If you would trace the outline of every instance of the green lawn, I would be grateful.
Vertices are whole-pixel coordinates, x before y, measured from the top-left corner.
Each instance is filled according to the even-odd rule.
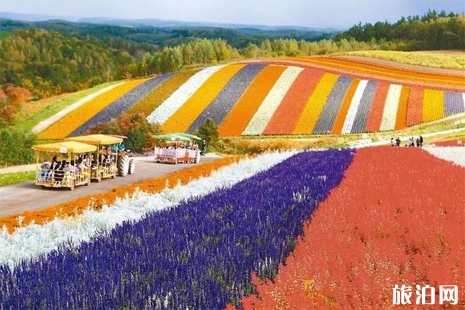
[[[0,187],[19,183],[35,180],[36,175],[36,171],[24,171],[26,172],[22,172],[6,173],[0,174]]]

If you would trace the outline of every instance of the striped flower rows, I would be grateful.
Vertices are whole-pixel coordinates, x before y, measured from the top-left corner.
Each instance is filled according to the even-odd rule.
[[[338,112],[341,108],[344,98],[352,82],[352,78],[345,76],[340,76],[337,81],[331,92],[328,96],[327,103],[323,108],[319,118],[314,128],[313,132],[317,134],[322,134],[331,132],[335,122]]]
[[[223,136],[240,136],[257,109],[258,109],[262,101],[264,100],[268,93],[285,69],[284,66],[269,65],[264,68],[261,71],[249,86],[244,94],[234,106],[221,124],[219,124],[219,133]]]
[[[31,129],[31,133],[32,132],[36,134],[44,130],[48,127],[55,122],[59,120],[67,114],[72,112],[82,105],[100,95],[111,90],[121,84],[122,82],[117,83],[113,84],[90,94],[82,98],[81,98],[57,113],[46,119],[41,121],[41,122]],[[86,92],[91,90],[91,89],[84,91]],[[72,96],[74,95],[69,95]]]
[[[80,106],[71,113],[68,114],[39,134],[39,139],[62,139],[70,135],[73,131],[93,117],[117,99],[145,81],[145,79],[128,81],[116,87],[110,91],[96,97]]]
[[[178,131],[183,132],[187,131],[189,127],[195,120],[225,87],[229,80],[245,66],[242,64],[233,64],[231,65],[225,66],[216,72],[200,87],[167,121],[162,124],[162,130],[169,132]]]
[[[114,101],[109,105],[74,131],[71,135],[74,136],[85,134],[90,129],[96,125],[102,123],[107,123],[114,119],[118,118],[123,113],[136,103],[149,94],[152,90],[156,88],[172,75],[170,74],[166,74],[164,75],[158,76],[148,80],[132,89],[122,96]]]
[[[290,132],[294,129],[294,126],[305,107],[310,95],[318,84],[324,73],[324,71],[312,68],[305,68],[299,75],[292,85],[263,132],[263,134],[286,134]]]
[[[308,134],[312,132],[317,120],[330,93],[337,81],[338,77],[337,75],[331,73],[327,73],[322,76],[320,81],[310,96],[305,106],[302,114],[301,114],[293,131],[293,133],[298,134]]]
[[[197,85],[197,90],[190,88],[191,96],[181,91],[174,93],[166,102],[182,97],[184,101],[178,100],[176,104],[176,112],[169,115],[163,127],[167,131],[194,131],[208,118],[212,118],[218,125],[221,136],[289,134],[355,133],[398,130],[416,124],[434,120],[465,111],[465,93],[392,83],[380,80],[364,79],[360,80],[349,75],[334,74],[305,64],[300,67],[286,63],[258,63],[250,63],[236,72],[232,67],[238,65],[227,65],[220,71],[224,72],[230,68],[228,81],[224,79],[227,75],[217,72],[223,76],[222,80],[212,74]],[[151,114],[162,115],[162,105]],[[198,74],[212,69],[208,68]]]
[[[192,132],[205,122],[207,118],[211,118],[216,124],[222,123],[225,116],[244,93],[249,85],[257,75],[263,68],[265,64],[249,64],[242,68],[228,83],[218,95],[196,119],[189,127],[188,132]]]
[[[108,98],[100,96],[89,102],[41,133],[40,138],[57,139],[72,134],[82,133],[95,124],[107,121],[125,111],[132,113],[141,112],[152,122],[160,123],[165,132],[193,132],[210,117],[218,124],[220,136],[295,134],[322,134],[327,133],[342,134],[397,130],[413,125],[436,120],[465,111],[465,94],[460,80],[455,77],[413,72],[361,63],[359,71],[355,70],[357,62],[321,57],[303,58],[281,61],[237,63],[208,67],[201,70],[161,76],[148,81],[126,96],[116,100],[124,91],[121,86],[112,91]],[[413,84],[414,77],[425,78],[428,83]],[[137,98],[128,99],[138,92]],[[395,80],[395,73],[399,73],[399,79]]]
[[[203,83],[209,79],[212,75],[224,66],[213,66],[200,71],[187,80],[187,82],[182,85],[156,109],[146,118],[151,122],[163,124],[192,96]]]
[[[161,104],[190,78],[199,71],[195,70],[191,70],[182,72],[172,75],[166,80],[157,87],[149,94],[130,108],[129,107],[128,113],[132,114],[135,113],[141,113],[146,116],[147,116],[153,111],[158,108]]]
[[[260,105],[245,129],[242,134],[245,135],[257,135],[261,134],[287,92],[298,75],[303,69],[301,68],[289,66],[280,76]]]
[[[330,150],[299,153],[289,158],[292,154],[267,154],[244,169],[232,169],[230,173],[214,180],[172,193],[183,200],[177,207],[147,214],[137,223],[125,223],[111,231],[71,249],[64,247],[31,263],[24,263],[12,270],[6,266],[0,266],[0,303],[7,308],[85,308],[90,305],[95,308],[180,309],[224,309],[229,302],[239,305],[240,299],[253,290],[250,276],[253,271],[264,278],[276,275],[277,267],[293,249],[295,239],[302,230],[302,223],[310,217],[320,201],[326,198],[330,190],[339,184],[346,169],[352,161],[353,152],[349,150]],[[128,209],[149,208],[163,203],[159,200],[151,201],[150,197],[142,195],[125,204]],[[205,184],[215,184],[217,190],[206,196]],[[262,167],[250,173],[251,178],[244,178],[241,174],[258,165]],[[202,192],[197,198],[186,200],[192,192]],[[114,213],[107,215],[109,222],[113,221]]]
[[[138,221],[151,211],[158,211],[172,207],[182,201],[199,196],[203,196],[221,188],[229,187],[292,156],[295,152],[276,153],[264,154],[252,159],[247,159],[215,171],[209,176],[192,181],[188,184],[169,189],[153,195],[140,191],[129,197],[117,199],[111,207],[104,206],[101,211],[89,210],[85,212],[76,219],[72,218],[56,219],[44,225],[32,224],[22,228],[18,228],[13,234],[9,234],[5,227],[0,236],[0,264],[8,264],[13,267],[25,259],[31,259],[50,252],[69,242],[69,245],[76,245],[89,240],[97,235],[111,230],[125,221]]]

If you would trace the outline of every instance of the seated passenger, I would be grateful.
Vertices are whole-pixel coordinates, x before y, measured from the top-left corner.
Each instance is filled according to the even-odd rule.
[[[63,178],[67,164],[66,160],[62,160],[61,164],[55,170],[55,178],[54,176],[55,181],[62,181],[63,179]]]
[[[38,179],[41,180],[47,179],[47,177],[49,174],[51,166],[51,163],[47,160],[46,160],[40,165],[41,170],[38,175]]]

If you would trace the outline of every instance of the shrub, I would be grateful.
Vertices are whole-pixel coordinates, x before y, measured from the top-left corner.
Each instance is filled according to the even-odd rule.
[[[14,165],[25,164],[33,162],[34,154],[31,148],[36,140],[36,136],[19,130],[4,128],[6,129],[0,129],[0,165]]]

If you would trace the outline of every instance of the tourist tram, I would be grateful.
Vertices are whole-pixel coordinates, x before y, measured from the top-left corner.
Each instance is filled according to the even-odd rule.
[[[73,191],[76,186],[85,185],[89,185],[91,181],[91,167],[80,162],[80,159],[88,157],[97,150],[97,146],[74,141],[59,142],[46,144],[35,145],[31,148],[35,151],[37,163],[37,170],[36,185],[46,188],[68,188]]]

